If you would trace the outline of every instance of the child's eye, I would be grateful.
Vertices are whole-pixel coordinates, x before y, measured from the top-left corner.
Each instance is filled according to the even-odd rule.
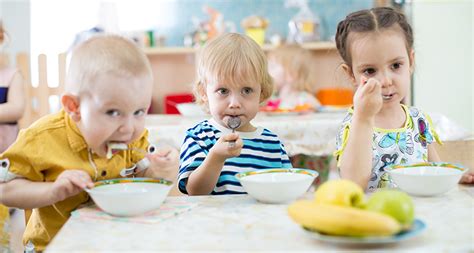
[[[143,109],[141,109],[134,112],[135,117],[136,116],[141,116],[145,114],[145,110]]]
[[[114,109],[110,110],[107,110],[106,113],[107,115],[115,117],[120,115],[119,111]]]
[[[363,73],[368,76],[370,76],[374,74],[375,73],[375,69],[373,68],[368,68],[364,70]]]
[[[392,65],[392,69],[399,69],[400,68],[402,64],[400,63],[395,63],[393,64]]]
[[[249,87],[246,87],[242,89],[242,94],[244,95],[248,95],[252,93],[253,91],[253,89]]]
[[[225,95],[229,93],[229,90],[225,88],[219,88],[216,92],[221,95]]]

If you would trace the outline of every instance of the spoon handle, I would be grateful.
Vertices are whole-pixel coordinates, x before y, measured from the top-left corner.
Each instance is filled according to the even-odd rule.
[[[231,147],[231,148],[235,146],[236,141],[234,140],[232,141],[228,141],[229,143],[229,147]],[[232,133],[235,133],[235,129],[232,129]]]

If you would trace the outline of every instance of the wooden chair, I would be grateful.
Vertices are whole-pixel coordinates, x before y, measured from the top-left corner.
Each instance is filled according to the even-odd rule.
[[[471,170],[474,170],[474,154],[473,156],[474,148],[474,140],[461,140],[459,141],[445,141],[441,146],[436,143],[434,144],[437,152],[441,160],[441,161],[461,164]]]
[[[48,82],[48,77],[47,56],[43,54],[38,55],[38,73],[31,73],[29,55],[24,53],[17,54],[17,66],[21,71],[25,80],[26,106],[24,115],[19,124],[21,128],[25,128],[38,119],[43,116],[56,111],[55,105],[53,104],[54,100],[51,100],[52,96],[56,96],[59,98],[56,100],[59,104],[60,97],[64,90],[66,71],[66,59],[67,57],[66,53],[62,53],[57,56],[58,64],[57,74],[58,72],[57,84],[53,88]],[[31,76],[36,75],[38,76],[38,83],[34,84],[33,85]]]
[[[39,54],[37,63],[38,65],[38,73],[31,73],[30,62],[30,56],[25,53],[20,53],[16,55],[16,64],[18,69],[20,70],[25,81],[25,90],[26,104],[24,115],[19,122],[20,128],[25,128],[38,119],[43,116],[54,111],[53,105],[50,100],[51,96],[60,96],[64,90],[66,71],[66,53],[62,53],[57,56],[58,62],[58,79],[56,87],[50,87],[48,84],[48,77],[47,56],[43,54]],[[27,224],[33,210],[28,210],[24,210],[25,214],[25,224]],[[32,78],[33,74],[38,76],[38,82],[33,87]],[[8,60],[8,55],[0,55],[1,59],[0,60]]]

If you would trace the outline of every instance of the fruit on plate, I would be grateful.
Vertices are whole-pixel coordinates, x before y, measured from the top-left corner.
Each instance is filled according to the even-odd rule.
[[[289,216],[297,223],[308,229],[331,235],[346,236],[389,236],[397,233],[401,231],[401,225],[391,216],[381,213],[353,207],[317,203],[307,200],[300,200],[291,204],[288,209]]]
[[[413,222],[414,218],[414,205],[412,200],[410,196],[403,192],[398,190],[392,189],[382,189],[373,193],[370,197],[365,207],[366,210],[369,210],[383,213],[391,216],[397,220],[404,228],[409,228]]]
[[[365,202],[365,197],[363,189],[359,185],[349,180],[341,179],[339,180],[331,180],[326,182],[319,186],[315,193],[315,203],[324,204],[328,204],[341,206],[362,207]]]

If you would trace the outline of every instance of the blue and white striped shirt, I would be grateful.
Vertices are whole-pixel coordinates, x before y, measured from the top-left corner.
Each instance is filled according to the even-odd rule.
[[[243,146],[240,156],[227,159],[222,169],[216,185],[211,195],[236,194],[242,194],[246,193],[244,189],[235,176],[236,173],[261,169],[280,168],[291,168],[292,166],[284,147],[277,135],[266,129],[259,127],[253,132],[238,132],[243,141]],[[180,191],[186,194],[188,193],[186,188],[188,178],[193,171],[201,165],[211,149],[220,137],[231,132],[231,130],[220,125],[213,120],[206,120],[187,130],[185,139],[181,147],[180,160],[180,165],[178,177],[178,186]]]

